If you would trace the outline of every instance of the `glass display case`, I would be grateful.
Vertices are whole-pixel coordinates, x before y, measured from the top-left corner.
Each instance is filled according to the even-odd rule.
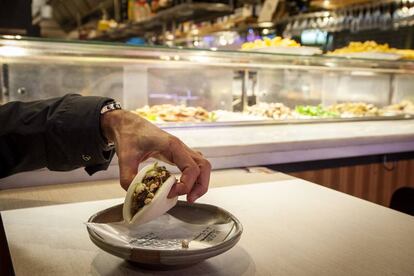
[[[124,108],[133,111],[162,126],[170,127],[260,124],[303,123],[360,120],[411,119],[414,112],[414,61],[393,61],[344,58],[320,55],[316,56],[302,56],[240,51],[226,51],[174,48],[127,46],[123,44],[29,40],[16,37],[3,37],[0,41],[0,73],[1,102],[20,100],[27,101],[65,95],[71,93],[112,97],[122,103]]]

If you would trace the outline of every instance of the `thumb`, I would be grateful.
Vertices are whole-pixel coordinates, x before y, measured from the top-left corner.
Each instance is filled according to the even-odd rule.
[[[120,185],[121,185],[123,189],[127,190],[133,179],[136,175],[138,171],[139,162],[137,158],[134,157],[136,156],[130,155],[125,155],[119,154],[118,157],[120,177]]]

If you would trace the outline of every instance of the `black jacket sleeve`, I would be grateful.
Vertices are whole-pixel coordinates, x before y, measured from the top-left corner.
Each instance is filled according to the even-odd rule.
[[[51,170],[60,171],[66,171],[81,167],[86,167],[86,171],[91,174],[97,171],[107,169],[114,153],[113,149],[108,148],[100,129],[100,111],[103,105],[113,99],[101,97],[83,96],[71,94],[63,97],[31,102],[11,102],[0,106],[0,178],[8,176],[15,173],[47,167]]]

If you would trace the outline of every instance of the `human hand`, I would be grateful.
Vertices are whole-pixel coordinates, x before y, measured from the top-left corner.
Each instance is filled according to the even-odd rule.
[[[153,157],[176,165],[182,173],[180,180],[174,185],[170,192],[169,197],[187,194],[187,202],[193,202],[207,192],[211,169],[211,165],[200,153],[193,150],[188,147],[180,140],[176,137],[162,130],[138,115],[124,110],[115,110],[101,115],[101,128],[105,136],[109,141],[114,142],[119,162],[120,178],[120,184],[126,190],[137,173],[139,164],[149,158]]]

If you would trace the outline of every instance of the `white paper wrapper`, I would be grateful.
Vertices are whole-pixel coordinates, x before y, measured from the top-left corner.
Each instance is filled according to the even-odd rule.
[[[222,242],[235,231],[235,224],[233,221],[223,224],[193,224],[185,222],[174,217],[169,214],[165,214],[143,225],[136,225],[123,222],[110,223],[106,224],[100,223],[86,223],[87,227],[93,231],[107,242],[119,246],[143,248],[157,250],[190,250],[206,248]],[[183,241],[189,241],[188,248],[183,248]]]

